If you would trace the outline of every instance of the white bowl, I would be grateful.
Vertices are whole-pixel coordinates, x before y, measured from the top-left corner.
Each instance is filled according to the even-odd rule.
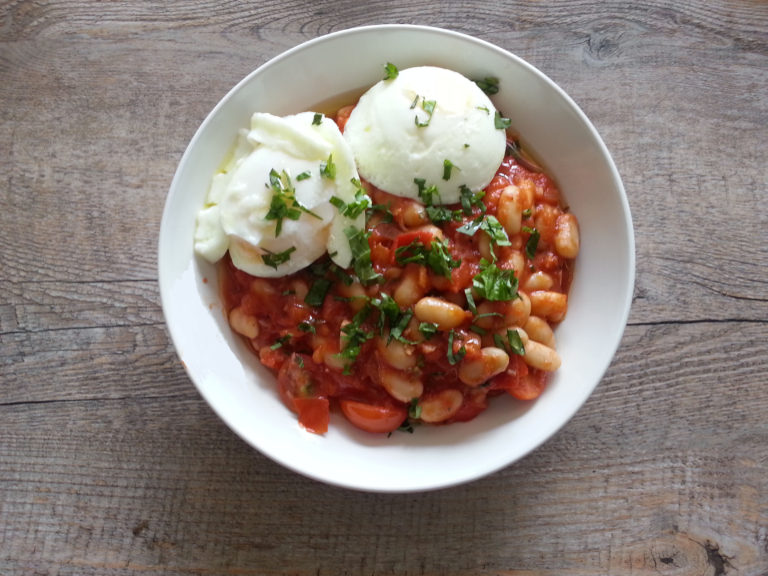
[[[231,429],[260,452],[296,472],[333,485],[376,492],[420,491],[445,487],[477,479],[513,463],[546,441],[576,413],[603,377],[620,342],[630,308],[634,279],[634,239],[630,212],[620,177],[607,149],[590,121],[561,88],[527,62],[492,44],[451,31],[418,26],[386,25],[350,29],[318,38],[283,53],[249,74],[220,101],[197,131],[182,158],[170,188],[162,220],[159,245],[159,278],[163,309],[172,340],[189,375],[203,397]],[[499,77],[501,89],[492,99],[525,144],[547,167],[580,223],[582,245],[570,294],[568,317],[556,330],[562,365],[541,397],[526,404],[506,395],[492,399],[489,409],[471,422],[440,426],[421,426],[412,434],[373,435],[358,430],[334,414],[327,435],[319,436],[306,432],[279,399],[274,377],[230,330],[221,308],[215,269],[192,253],[195,218],[204,201],[210,181],[233,142],[238,129],[247,126],[252,112],[263,111],[283,115],[312,109],[319,103],[359,92],[381,79],[385,63],[393,62],[400,68],[428,64],[453,69],[470,78]]]

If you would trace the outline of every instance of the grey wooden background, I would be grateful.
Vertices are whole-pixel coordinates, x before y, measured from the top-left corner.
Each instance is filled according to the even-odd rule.
[[[444,575],[768,575],[768,122],[768,3],[757,0],[610,1],[574,0],[517,2],[297,1],[282,2],[41,0],[0,2],[0,575]],[[217,100],[249,71],[285,49],[328,32],[372,23],[417,23],[449,28],[485,39],[522,56],[558,82],[590,116],[612,152],[626,185],[636,230],[638,274],[630,322],[614,363],[588,403],[555,438],[514,466],[471,484],[424,495],[376,495],[331,488],[291,473],[249,448],[224,426],[199,397],[177,360],[163,324],[156,279],[156,244],[166,191],[186,143]]]

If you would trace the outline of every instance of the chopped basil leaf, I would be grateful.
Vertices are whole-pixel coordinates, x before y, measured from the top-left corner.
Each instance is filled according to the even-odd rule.
[[[495,77],[487,77],[481,80],[475,80],[476,85],[484,92],[489,95],[493,95],[498,93],[499,89],[499,79]]]
[[[484,214],[486,210],[485,204],[482,201],[485,195],[484,191],[473,192],[470,188],[463,184],[460,186],[460,201],[464,215],[469,216],[472,214],[472,207],[479,207]]]
[[[420,322],[418,328],[423,337],[427,340],[431,339],[437,332],[437,324],[429,322]]]
[[[315,113],[313,117],[312,124],[313,125],[318,125],[322,124],[323,114],[319,113]]]
[[[519,355],[524,355],[525,351],[524,346],[519,334],[516,330],[507,329],[506,334],[506,340],[501,334],[493,334],[493,340],[497,347],[503,349],[509,353],[513,353]]]
[[[430,123],[436,107],[436,100],[427,100],[422,97],[422,101],[421,106],[422,110],[427,113],[427,117],[425,121],[420,121],[417,115],[414,119],[417,127],[427,127]]]
[[[414,344],[403,336],[403,333],[414,314],[412,310],[409,309],[403,313],[395,324],[390,327],[389,341],[393,340],[393,339],[406,344]]]
[[[371,262],[371,255],[368,240],[370,233],[354,227],[348,227],[344,232],[348,239],[353,258],[353,267],[357,276],[361,283],[365,286],[369,285],[377,281],[381,278],[381,274],[376,273]]]
[[[290,254],[296,251],[296,247],[292,247],[284,251],[278,253],[274,253],[264,250],[268,253],[262,255],[262,259],[265,265],[269,266],[275,269],[280,265],[290,260]]]
[[[480,297],[493,301],[507,301],[518,297],[518,280],[515,275],[513,270],[502,270],[497,267],[495,263],[491,263],[484,259],[481,259],[480,264],[481,271],[473,277],[473,287],[475,291]]]
[[[457,233],[458,232],[472,237],[481,226],[484,220],[484,217],[481,213],[481,215],[472,220],[467,222],[457,229]]]
[[[457,353],[454,353],[453,348],[453,344],[455,336],[453,328],[449,333],[447,351],[446,353],[449,364],[454,365],[461,361],[466,354],[466,347],[462,344]]]
[[[531,217],[533,212],[531,208],[526,208],[528,209],[523,210],[522,215],[523,218],[529,218]]]
[[[393,217],[391,212],[391,208],[389,204],[376,204],[370,206],[366,211],[367,218],[371,217],[377,212],[382,214],[381,222],[388,223],[393,221]]]
[[[499,221],[493,215],[487,215],[479,228],[486,232],[495,244],[501,246],[507,246],[512,245],[505,230]]]
[[[350,361],[345,365],[344,374],[349,374],[352,365],[360,354],[362,345],[367,341],[373,338],[374,334],[370,331],[364,330],[362,326],[370,313],[371,309],[370,305],[366,304],[361,310],[356,313],[352,320],[345,325],[341,327],[343,349],[337,356]]]
[[[294,361],[300,368],[304,368],[304,361],[303,357],[295,353],[294,357]]]
[[[336,167],[333,161],[331,152],[326,162],[320,164],[320,172],[321,176],[330,179],[335,179],[336,175]]]
[[[321,217],[303,206],[299,203],[295,196],[295,190],[286,171],[279,173],[272,168],[269,175],[269,186],[273,192],[268,213],[266,214],[265,219],[269,221],[276,220],[275,237],[279,236],[282,229],[282,223],[284,219],[297,220],[300,218],[302,212],[310,215],[318,219],[322,219]]]
[[[311,173],[309,171],[305,171],[297,175],[296,180],[298,181],[302,181],[310,178],[311,177]]]
[[[496,129],[505,130],[511,126],[511,120],[507,118],[502,117],[500,113],[496,110],[494,120],[494,125]]]
[[[521,229],[525,232],[528,232],[530,235],[526,243],[525,251],[528,258],[532,260],[535,256],[539,241],[540,237],[540,233],[536,228],[532,228],[525,226]]]
[[[361,185],[359,181],[353,178],[351,181],[357,188],[354,202],[347,204],[341,199],[335,196],[332,196],[329,201],[334,206],[338,209],[339,213],[348,218],[355,219],[369,207],[371,203],[369,197]]]
[[[485,106],[477,106],[476,108],[482,111],[484,111],[487,113],[485,114],[490,114],[490,109]]]
[[[298,324],[298,329],[302,332],[314,334],[316,333],[316,330],[315,325],[309,322],[302,322]]]
[[[477,310],[471,288],[465,288],[465,295],[469,309],[473,315],[477,314]]]
[[[456,170],[461,170],[453,164],[449,159],[445,159],[443,163],[443,174],[442,178],[446,181],[450,179],[453,168],[456,168]]]
[[[429,205],[425,209],[429,218],[433,223],[438,224],[453,221],[461,221],[461,210],[452,210],[445,206],[433,206]]]
[[[331,280],[324,278],[318,278],[314,282],[304,298],[305,303],[311,306],[318,307],[323,305],[326,296],[332,284]]]
[[[415,240],[407,245],[398,247],[395,252],[395,261],[400,265],[404,265],[410,263],[414,263],[427,266],[434,272],[439,275],[449,278],[451,277],[451,270],[459,267],[461,262],[453,258],[448,248],[448,242],[446,238],[441,240],[433,240],[428,248],[421,241]]]
[[[277,339],[270,347],[271,350],[276,350],[280,348],[285,344],[291,339],[291,334],[287,334]]]
[[[419,419],[421,416],[422,409],[419,403],[419,398],[413,398],[409,404],[408,413],[409,418],[414,419]]]
[[[399,75],[399,71],[397,67],[392,63],[388,62],[385,66],[385,73],[384,80],[390,80],[395,79]]]

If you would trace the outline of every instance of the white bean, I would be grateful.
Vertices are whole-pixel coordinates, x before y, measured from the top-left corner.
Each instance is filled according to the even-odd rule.
[[[556,370],[560,367],[561,361],[558,353],[553,349],[533,340],[529,340],[525,346],[525,353],[523,357],[524,362],[529,366],[550,372]]]
[[[458,377],[463,383],[473,387],[478,386],[486,381],[493,376],[502,372],[506,369],[509,363],[509,355],[503,350],[496,347],[488,347],[480,349],[480,355],[472,358],[466,358],[461,361],[458,371]]]
[[[379,370],[380,383],[385,390],[394,398],[402,402],[408,403],[422,395],[423,391],[423,384],[417,374],[402,371],[384,365],[380,365]]]
[[[421,409],[421,413],[420,417],[424,422],[431,423],[443,422],[453,416],[459,409],[463,402],[463,396],[461,392],[455,389],[444,389],[436,394],[418,401]]]
[[[575,216],[570,213],[560,214],[557,220],[554,241],[555,249],[560,256],[571,259],[577,257],[580,247],[580,239],[578,222]]]
[[[502,192],[499,199],[497,214],[497,219],[510,237],[520,233],[522,226],[522,215],[523,209],[520,195],[520,191],[517,186],[509,185]]]
[[[552,291],[540,290],[538,291],[530,292],[531,314],[541,317],[553,322],[559,322],[565,317],[567,310],[567,295],[562,293]]]
[[[396,340],[392,340],[388,342],[386,338],[376,337],[376,343],[377,351],[380,356],[386,363],[395,368],[401,370],[407,370],[416,366],[418,359],[413,346],[404,343]]]
[[[256,338],[259,334],[259,327],[257,318],[246,314],[240,306],[232,309],[229,314],[229,321],[230,325],[234,331],[250,339]]]
[[[447,331],[457,327],[463,323],[466,317],[466,311],[460,306],[436,297],[423,297],[414,305],[414,314],[420,321],[433,323],[437,325],[438,330]]]
[[[540,317],[536,316],[530,316],[524,326],[524,328],[530,338],[547,346],[554,349],[556,344],[553,330],[547,321]]]

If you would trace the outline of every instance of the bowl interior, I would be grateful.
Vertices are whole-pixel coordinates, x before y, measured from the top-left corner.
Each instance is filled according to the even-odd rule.
[[[187,148],[171,185],[162,220],[159,248],[159,272],[162,303],[171,337],[190,377],[210,406],[237,434],[268,457],[300,473],[331,484],[369,491],[400,492],[440,488],[472,480],[508,465],[540,445],[568,421],[589,396],[611,362],[627,321],[634,280],[634,244],[629,208],[618,173],[598,133],[573,101],[546,76],[519,58],[486,42],[442,29],[393,25],[357,28],[325,36],[296,47],[258,68],[229,92],[204,121]],[[544,162],[580,222],[582,246],[570,295],[568,318],[555,330],[563,365],[541,397],[532,403],[515,402],[511,397],[494,398],[488,410],[469,423],[438,427],[418,427],[413,434],[395,433],[389,437],[372,435],[356,430],[339,415],[333,415],[329,432],[322,437],[305,432],[278,398],[274,378],[230,331],[220,304],[215,268],[193,255],[194,218],[204,201],[210,180],[231,147],[238,128],[246,127],[253,111],[265,111],[280,115],[315,109],[322,102],[344,103],[340,95],[358,93],[381,79],[385,63],[393,62],[400,68],[429,64],[453,69],[472,79],[494,76],[500,78],[500,92],[492,98],[529,150]]]

